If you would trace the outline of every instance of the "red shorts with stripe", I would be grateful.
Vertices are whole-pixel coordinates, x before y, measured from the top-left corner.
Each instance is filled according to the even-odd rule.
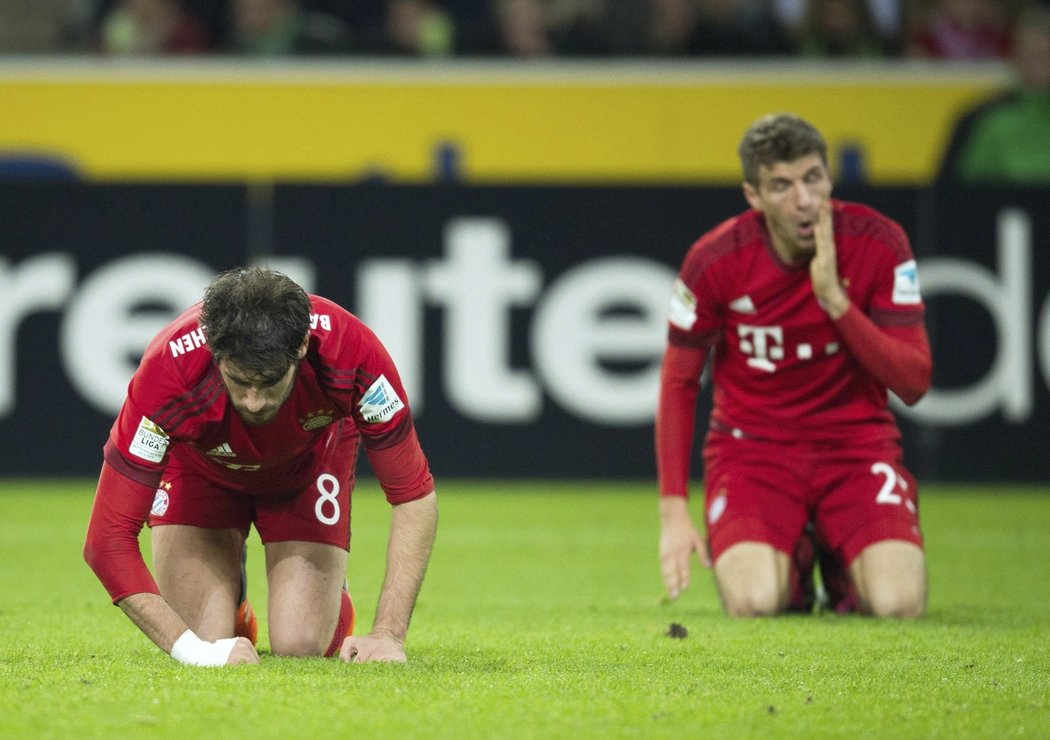
[[[705,518],[712,559],[717,559],[728,547],[743,541],[765,542],[790,556],[807,521],[813,521],[820,539],[847,567],[866,546],[888,539],[904,540],[922,547],[923,541],[919,524],[916,481],[903,465],[901,447],[894,441],[847,447],[824,443],[785,443],[734,437],[728,433],[710,432],[704,448],[706,488]]]
[[[260,495],[224,488],[205,478],[183,459],[182,455],[196,455],[192,450],[174,450],[165,469],[147,523],[150,527],[169,524],[180,524],[208,528],[237,528],[247,537],[251,524],[255,526],[263,543],[286,541],[318,542],[349,549],[350,525],[350,506],[359,440],[356,435],[342,435],[337,443],[331,446],[313,472],[311,483],[301,489],[282,494]]]

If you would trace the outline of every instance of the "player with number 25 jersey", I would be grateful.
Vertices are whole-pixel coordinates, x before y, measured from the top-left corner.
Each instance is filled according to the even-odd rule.
[[[786,113],[759,118],[746,132],[740,146],[744,196],[752,208],[710,229],[687,251],[672,292],[655,433],[661,512],[661,570],[672,598],[688,584],[691,553],[713,569],[724,608],[732,616],[755,616],[812,609],[817,599],[811,574],[818,560],[832,609],[884,616],[918,616],[926,609],[925,565],[914,478],[903,465],[900,433],[888,404],[890,391],[907,404],[916,403],[929,389],[932,365],[916,266],[906,234],[898,224],[868,206],[833,199],[824,138],[810,123]],[[710,360],[714,402],[703,447],[706,539],[694,528],[686,507],[701,372]]]

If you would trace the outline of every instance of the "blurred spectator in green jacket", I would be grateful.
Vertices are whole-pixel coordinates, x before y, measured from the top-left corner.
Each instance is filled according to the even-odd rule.
[[[939,181],[972,184],[1050,185],[1050,7],[1034,6],[1021,14],[1014,26],[1012,63],[1016,76],[1016,85],[1005,93],[979,105],[962,116],[955,125],[941,168]]]
[[[257,57],[303,55],[342,54],[353,50],[353,39],[345,23],[335,15],[324,12],[304,9],[297,0],[230,0],[230,24],[227,47],[231,53]]]

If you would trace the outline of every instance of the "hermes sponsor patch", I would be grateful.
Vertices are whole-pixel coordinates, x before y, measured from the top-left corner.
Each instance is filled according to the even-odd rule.
[[[901,305],[915,305],[921,302],[916,262],[915,260],[909,260],[897,266],[894,270],[894,283],[892,295],[893,303]]]
[[[368,389],[363,396],[359,404],[361,414],[365,422],[371,424],[383,423],[391,419],[400,409],[404,408],[404,404],[386,378],[381,375]]]

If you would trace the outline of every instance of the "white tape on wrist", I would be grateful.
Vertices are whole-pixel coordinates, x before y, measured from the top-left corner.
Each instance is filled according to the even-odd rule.
[[[174,643],[170,653],[171,657],[184,664],[199,666],[220,666],[225,665],[238,638],[225,638],[212,642],[204,641],[188,628]]]

